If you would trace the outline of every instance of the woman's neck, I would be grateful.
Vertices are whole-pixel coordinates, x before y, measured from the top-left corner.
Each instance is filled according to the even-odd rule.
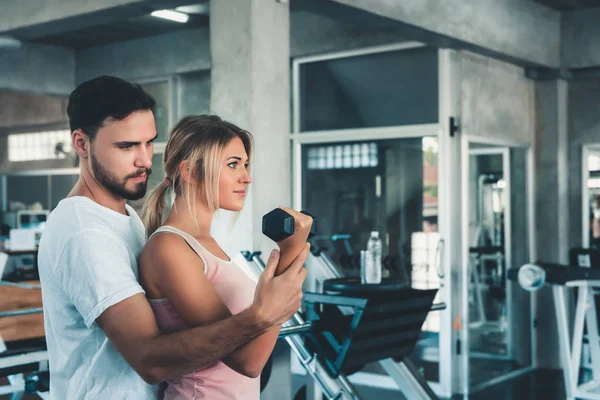
[[[194,236],[201,237],[209,237],[213,213],[210,212],[207,205],[196,202],[196,216],[193,215],[193,205],[191,210],[182,196],[177,196],[169,214],[164,224],[171,225],[188,233]]]

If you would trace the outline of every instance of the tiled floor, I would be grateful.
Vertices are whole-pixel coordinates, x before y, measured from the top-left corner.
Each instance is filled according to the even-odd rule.
[[[537,370],[528,374],[468,396],[455,396],[452,400],[470,399],[477,400],[565,400],[565,394],[561,371],[551,370]],[[372,387],[355,387],[364,400],[395,400],[406,399],[403,395],[396,391],[371,388]],[[294,376],[293,381],[293,385],[296,393],[305,382],[304,377]]]

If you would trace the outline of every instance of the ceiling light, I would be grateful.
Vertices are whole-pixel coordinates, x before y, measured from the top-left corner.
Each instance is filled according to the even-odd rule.
[[[188,15],[183,13],[171,10],[158,10],[151,13],[152,16],[169,20],[182,23],[186,23],[188,21],[189,17]]]
[[[19,48],[21,47],[22,43],[21,41],[11,36],[8,36],[0,35],[0,48],[14,49]]]
[[[209,5],[205,3],[201,3],[203,4],[196,4],[176,7],[175,10],[181,12],[188,14],[204,15],[208,15],[209,13]]]

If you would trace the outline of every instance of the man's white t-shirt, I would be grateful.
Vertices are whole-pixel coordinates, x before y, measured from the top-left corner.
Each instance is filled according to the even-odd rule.
[[[95,321],[107,308],[132,296],[144,292],[138,281],[138,259],[145,242],[145,229],[138,215],[131,207],[127,206],[128,216],[104,207],[85,197],[71,197],[61,201],[50,215],[40,241],[38,261],[42,292],[46,338],[49,357],[51,399],[156,399],[155,387],[146,383],[131,367],[111,343]]]

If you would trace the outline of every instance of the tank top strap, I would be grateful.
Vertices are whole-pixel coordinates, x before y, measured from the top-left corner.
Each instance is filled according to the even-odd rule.
[[[172,233],[178,235],[184,239],[187,243],[202,260],[204,264],[204,273],[207,274],[208,272],[208,264],[206,259],[203,253],[204,249],[202,245],[191,235],[172,226],[168,225],[163,225],[153,232],[150,238],[155,235],[159,233],[165,232]]]

